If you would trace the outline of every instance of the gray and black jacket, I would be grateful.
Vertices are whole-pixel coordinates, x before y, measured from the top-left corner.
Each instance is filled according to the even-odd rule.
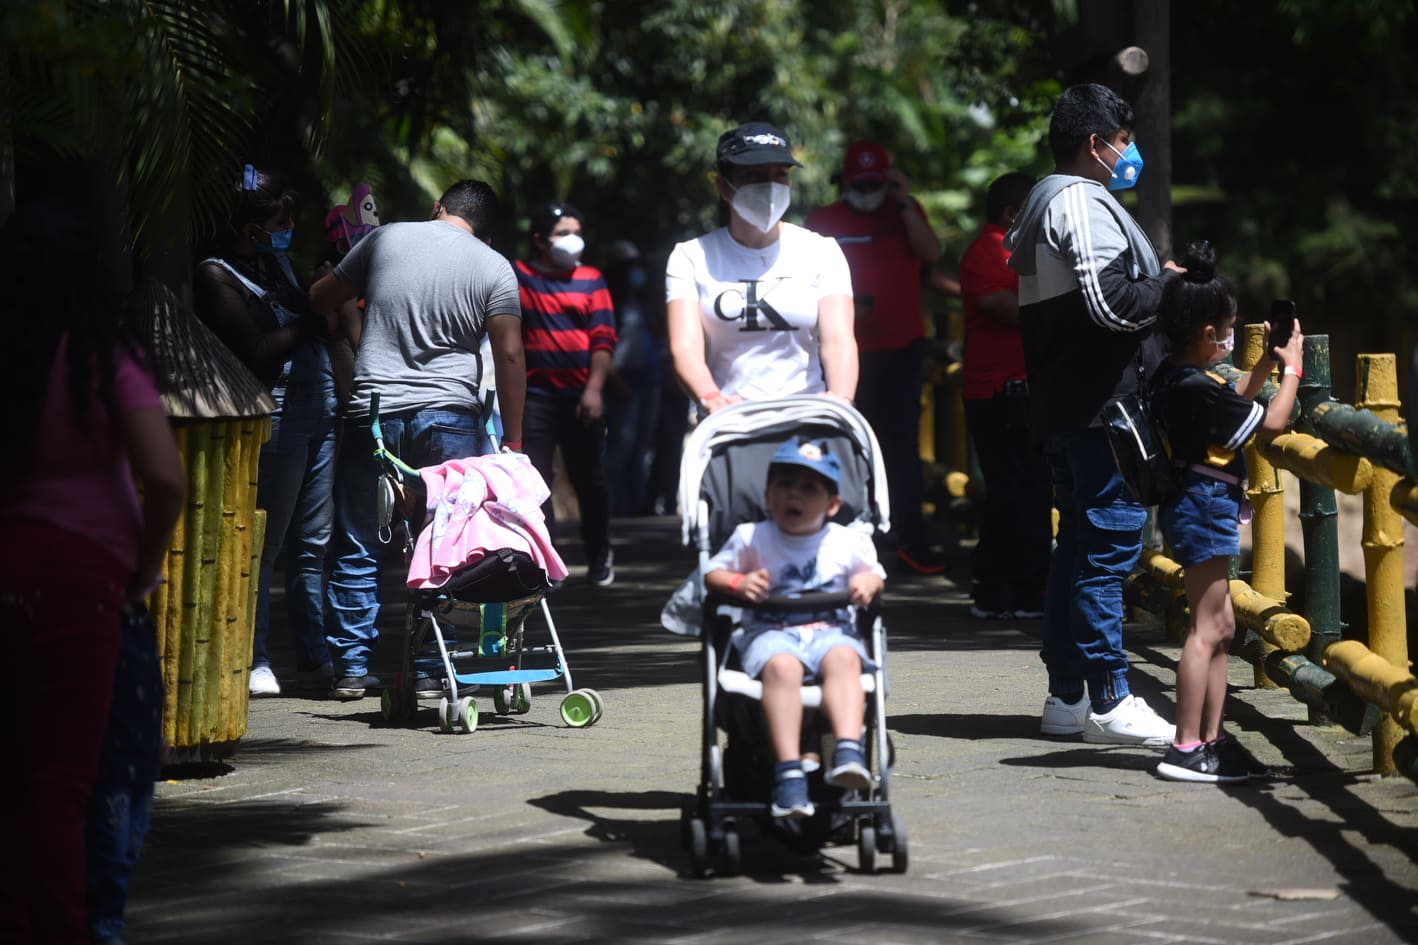
[[[1075,175],[1053,174],[1036,184],[1006,238],[1011,267],[1019,274],[1020,327],[1030,387],[1030,400],[1035,436],[1074,432],[1099,424],[1098,413],[1108,401],[1136,389],[1138,348],[1155,320],[1164,285],[1175,273],[1162,274],[1156,252],[1146,234],[1102,184]],[[1147,359],[1155,357],[1149,344]]]

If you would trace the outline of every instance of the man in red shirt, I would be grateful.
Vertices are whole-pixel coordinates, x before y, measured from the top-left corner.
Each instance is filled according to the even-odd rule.
[[[973,554],[973,616],[980,619],[1041,618],[1052,538],[1049,466],[1031,441],[1029,430],[1027,374],[1019,330],[1018,276],[1009,266],[1003,238],[1036,180],[1023,173],[1008,173],[993,181],[986,195],[986,226],[962,258],[960,276],[966,333],[962,378],[963,396],[969,432],[987,489],[977,546]]]
[[[940,573],[945,565],[931,552],[922,513],[923,474],[919,448],[924,332],[920,294],[922,271],[936,260],[942,249],[919,202],[910,196],[907,176],[891,165],[885,148],[873,141],[857,141],[847,149],[842,173],[843,197],[838,201],[813,211],[805,221],[808,228],[837,240],[851,269],[856,315],[855,331],[861,365],[855,403],[878,436],[887,470],[894,531],[899,535],[897,554],[904,564],[920,573]]]

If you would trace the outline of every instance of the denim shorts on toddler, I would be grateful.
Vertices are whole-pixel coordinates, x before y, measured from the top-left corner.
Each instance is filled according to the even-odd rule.
[[[782,627],[755,631],[741,648],[743,671],[752,678],[759,678],[768,661],[780,653],[792,653],[806,666],[807,678],[817,678],[824,656],[834,647],[847,646],[853,649],[862,661],[864,671],[874,669],[875,665],[867,656],[863,643],[856,635],[835,624],[820,622],[797,627]]]
[[[1240,554],[1239,520],[1242,497],[1242,488],[1191,469],[1183,469],[1180,474],[1182,490],[1180,494],[1159,508],[1159,523],[1165,540],[1172,550],[1174,559],[1184,567],[1199,564],[1215,557],[1235,556]]]

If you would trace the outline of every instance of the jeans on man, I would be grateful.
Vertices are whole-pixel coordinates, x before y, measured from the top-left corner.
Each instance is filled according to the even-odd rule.
[[[859,379],[855,402],[858,409],[871,426],[879,442],[887,474],[887,483],[892,513],[892,532],[897,535],[900,547],[917,552],[923,551],[928,543],[923,513],[923,471],[919,447],[924,348],[924,341],[917,340],[903,349],[860,353]]]
[[[991,398],[964,400],[968,429],[986,488],[977,544],[972,556],[973,597],[976,607],[988,611],[1042,611],[1052,542],[1050,467],[1034,445],[1028,426],[1028,395],[1020,381]]]
[[[1096,427],[1077,432],[1049,435],[1046,446],[1059,522],[1057,541],[1049,569],[1042,655],[1048,669],[1050,693],[1074,702],[1086,689],[1093,700],[1117,700],[1130,694],[1126,676],[1128,663],[1122,644],[1123,584],[1140,557],[1142,533],[1147,513],[1125,486],[1118,472],[1103,430]]]
[[[552,486],[555,450],[560,447],[566,472],[577,498],[580,515],[580,536],[589,566],[594,568],[609,550],[609,508],[604,466],[606,427],[603,421],[587,425],[577,416],[578,396],[554,397],[529,391],[524,402],[523,438],[526,454],[548,485]],[[554,522],[552,501],[549,497],[543,507],[549,530]]]
[[[282,408],[272,418],[271,436],[260,453],[257,504],[268,514],[258,579],[252,666],[269,666],[270,589],[276,562],[284,550],[286,604],[295,644],[297,669],[311,671],[329,663],[324,627],[325,593],[325,558],[332,528],[336,443],[336,400],[333,380],[327,372],[318,380],[293,380],[286,386]]]
[[[377,482],[384,470],[375,460],[370,418],[345,418],[341,425],[342,453],[336,475],[335,500],[336,527],[333,537],[332,571],[329,578],[325,619],[326,634],[336,678],[365,676],[377,633],[380,568],[390,547],[380,541],[377,502]],[[485,453],[486,439],[475,411],[465,408],[433,407],[380,417],[385,447],[415,469]]]

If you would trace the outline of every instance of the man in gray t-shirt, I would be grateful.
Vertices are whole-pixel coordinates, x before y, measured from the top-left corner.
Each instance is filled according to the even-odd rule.
[[[488,230],[498,200],[489,186],[479,181],[460,181],[439,198],[430,221],[382,225],[361,240],[336,268],[311,287],[312,307],[324,313],[357,296],[365,300],[363,315],[345,325],[356,350],[353,391],[341,426],[341,447],[335,479],[335,525],[332,536],[333,562],[327,593],[326,633],[333,664],[333,696],[354,699],[379,683],[367,670],[377,632],[379,570],[386,546],[380,540],[375,487],[380,471],[372,456],[371,394],[380,394],[380,420],[386,446],[409,465],[420,468],[486,452],[478,392],[482,369],[478,350],[485,334],[491,342],[505,445],[520,451],[526,377],[521,334],[521,313],[517,282],[510,264],[477,236]],[[436,684],[421,672],[414,682],[415,691],[435,692]]]

